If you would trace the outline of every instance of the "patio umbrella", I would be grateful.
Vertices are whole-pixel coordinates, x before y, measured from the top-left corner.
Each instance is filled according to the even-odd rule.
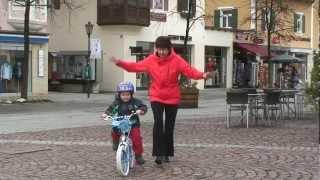
[[[274,63],[303,63],[304,61],[302,59],[288,55],[289,54],[284,54],[282,55],[276,56],[271,58],[269,61],[269,62]]]

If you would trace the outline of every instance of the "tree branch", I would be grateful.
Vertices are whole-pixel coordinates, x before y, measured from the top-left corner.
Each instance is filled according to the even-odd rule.
[[[195,22],[201,18],[204,18],[206,16],[203,14],[195,18],[191,19],[192,21],[190,25],[189,26],[189,30],[195,23]]]

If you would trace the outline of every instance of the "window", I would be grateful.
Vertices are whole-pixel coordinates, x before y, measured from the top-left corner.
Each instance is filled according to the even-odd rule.
[[[196,0],[183,0],[178,0],[177,9],[179,13],[180,11],[181,16],[185,18],[186,18],[188,13],[189,7],[189,2],[191,1],[192,5],[191,6],[191,17],[194,17],[196,13]]]
[[[150,6],[153,10],[168,11],[168,0],[150,0]]]
[[[157,9],[164,10],[164,5],[163,0],[153,0],[153,9]]]
[[[230,11],[225,11],[221,10],[220,13],[220,27],[227,28],[231,28],[232,26],[231,27],[232,17],[232,12]]]
[[[237,9],[235,9],[228,7],[230,8],[222,8],[218,10],[215,11],[215,15],[214,20],[215,27],[220,28],[237,28]]]
[[[305,32],[305,17],[303,13],[295,13],[294,16],[294,32],[298,33],[302,33],[301,34]]]

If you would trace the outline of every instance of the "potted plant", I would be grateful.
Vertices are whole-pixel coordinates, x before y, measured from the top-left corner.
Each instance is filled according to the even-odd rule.
[[[186,79],[184,76],[181,76],[180,81],[181,100],[180,104],[180,108],[198,108],[199,90],[196,86],[197,84],[197,82],[195,82],[191,83],[191,81]]]

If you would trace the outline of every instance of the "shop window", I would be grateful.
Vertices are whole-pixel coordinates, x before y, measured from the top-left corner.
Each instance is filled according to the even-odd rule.
[[[213,88],[222,87],[224,86],[224,82],[223,78],[224,74],[223,69],[224,63],[223,61],[222,48],[211,46],[206,46],[205,49],[205,66],[204,71],[213,73],[212,74],[212,77],[209,78],[205,80],[205,88]]]
[[[138,45],[134,48],[131,48],[131,50],[139,50],[135,52],[134,55],[136,55],[136,61],[139,62],[153,52],[154,48],[154,43],[152,42],[148,42],[138,41],[136,44]],[[137,89],[147,89],[149,86],[150,82],[150,78],[148,74],[144,72],[141,72],[136,74],[136,85]]]
[[[24,60],[23,55],[23,51],[21,50],[4,50],[0,49],[0,93],[17,93],[21,92],[22,69],[23,64]],[[31,89],[31,78],[30,74],[32,74],[31,69],[31,53],[30,51],[29,62],[29,66],[28,89],[29,93]]]
[[[238,14],[237,9],[229,8],[222,8],[220,9],[215,11],[214,20],[215,27],[220,28],[226,28],[230,29],[233,28],[237,28],[237,24],[238,18],[237,19]]]
[[[294,32],[302,34],[303,33],[305,33],[305,17],[303,13],[295,13],[294,16]]]
[[[192,1],[191,4],[192,2],[190,13],[191,17],[194,17],[196,13],[196,0],[178,0],[177,9],[179,13],[180,11],[180,15],[185,18],[186,18],[189,10],[189,2]]]
[[[65,80],[80,81],[89,79],[91,80],[95,80],[95,71],[96,67],[95,61],[91,60],[89,64],[87,66],[87,55],[66,55],[52,56],[51,54],[49,61],[49,79],[52,80]],[[88,70],[87,72],[88,68],[89,66],[89,72]]]

